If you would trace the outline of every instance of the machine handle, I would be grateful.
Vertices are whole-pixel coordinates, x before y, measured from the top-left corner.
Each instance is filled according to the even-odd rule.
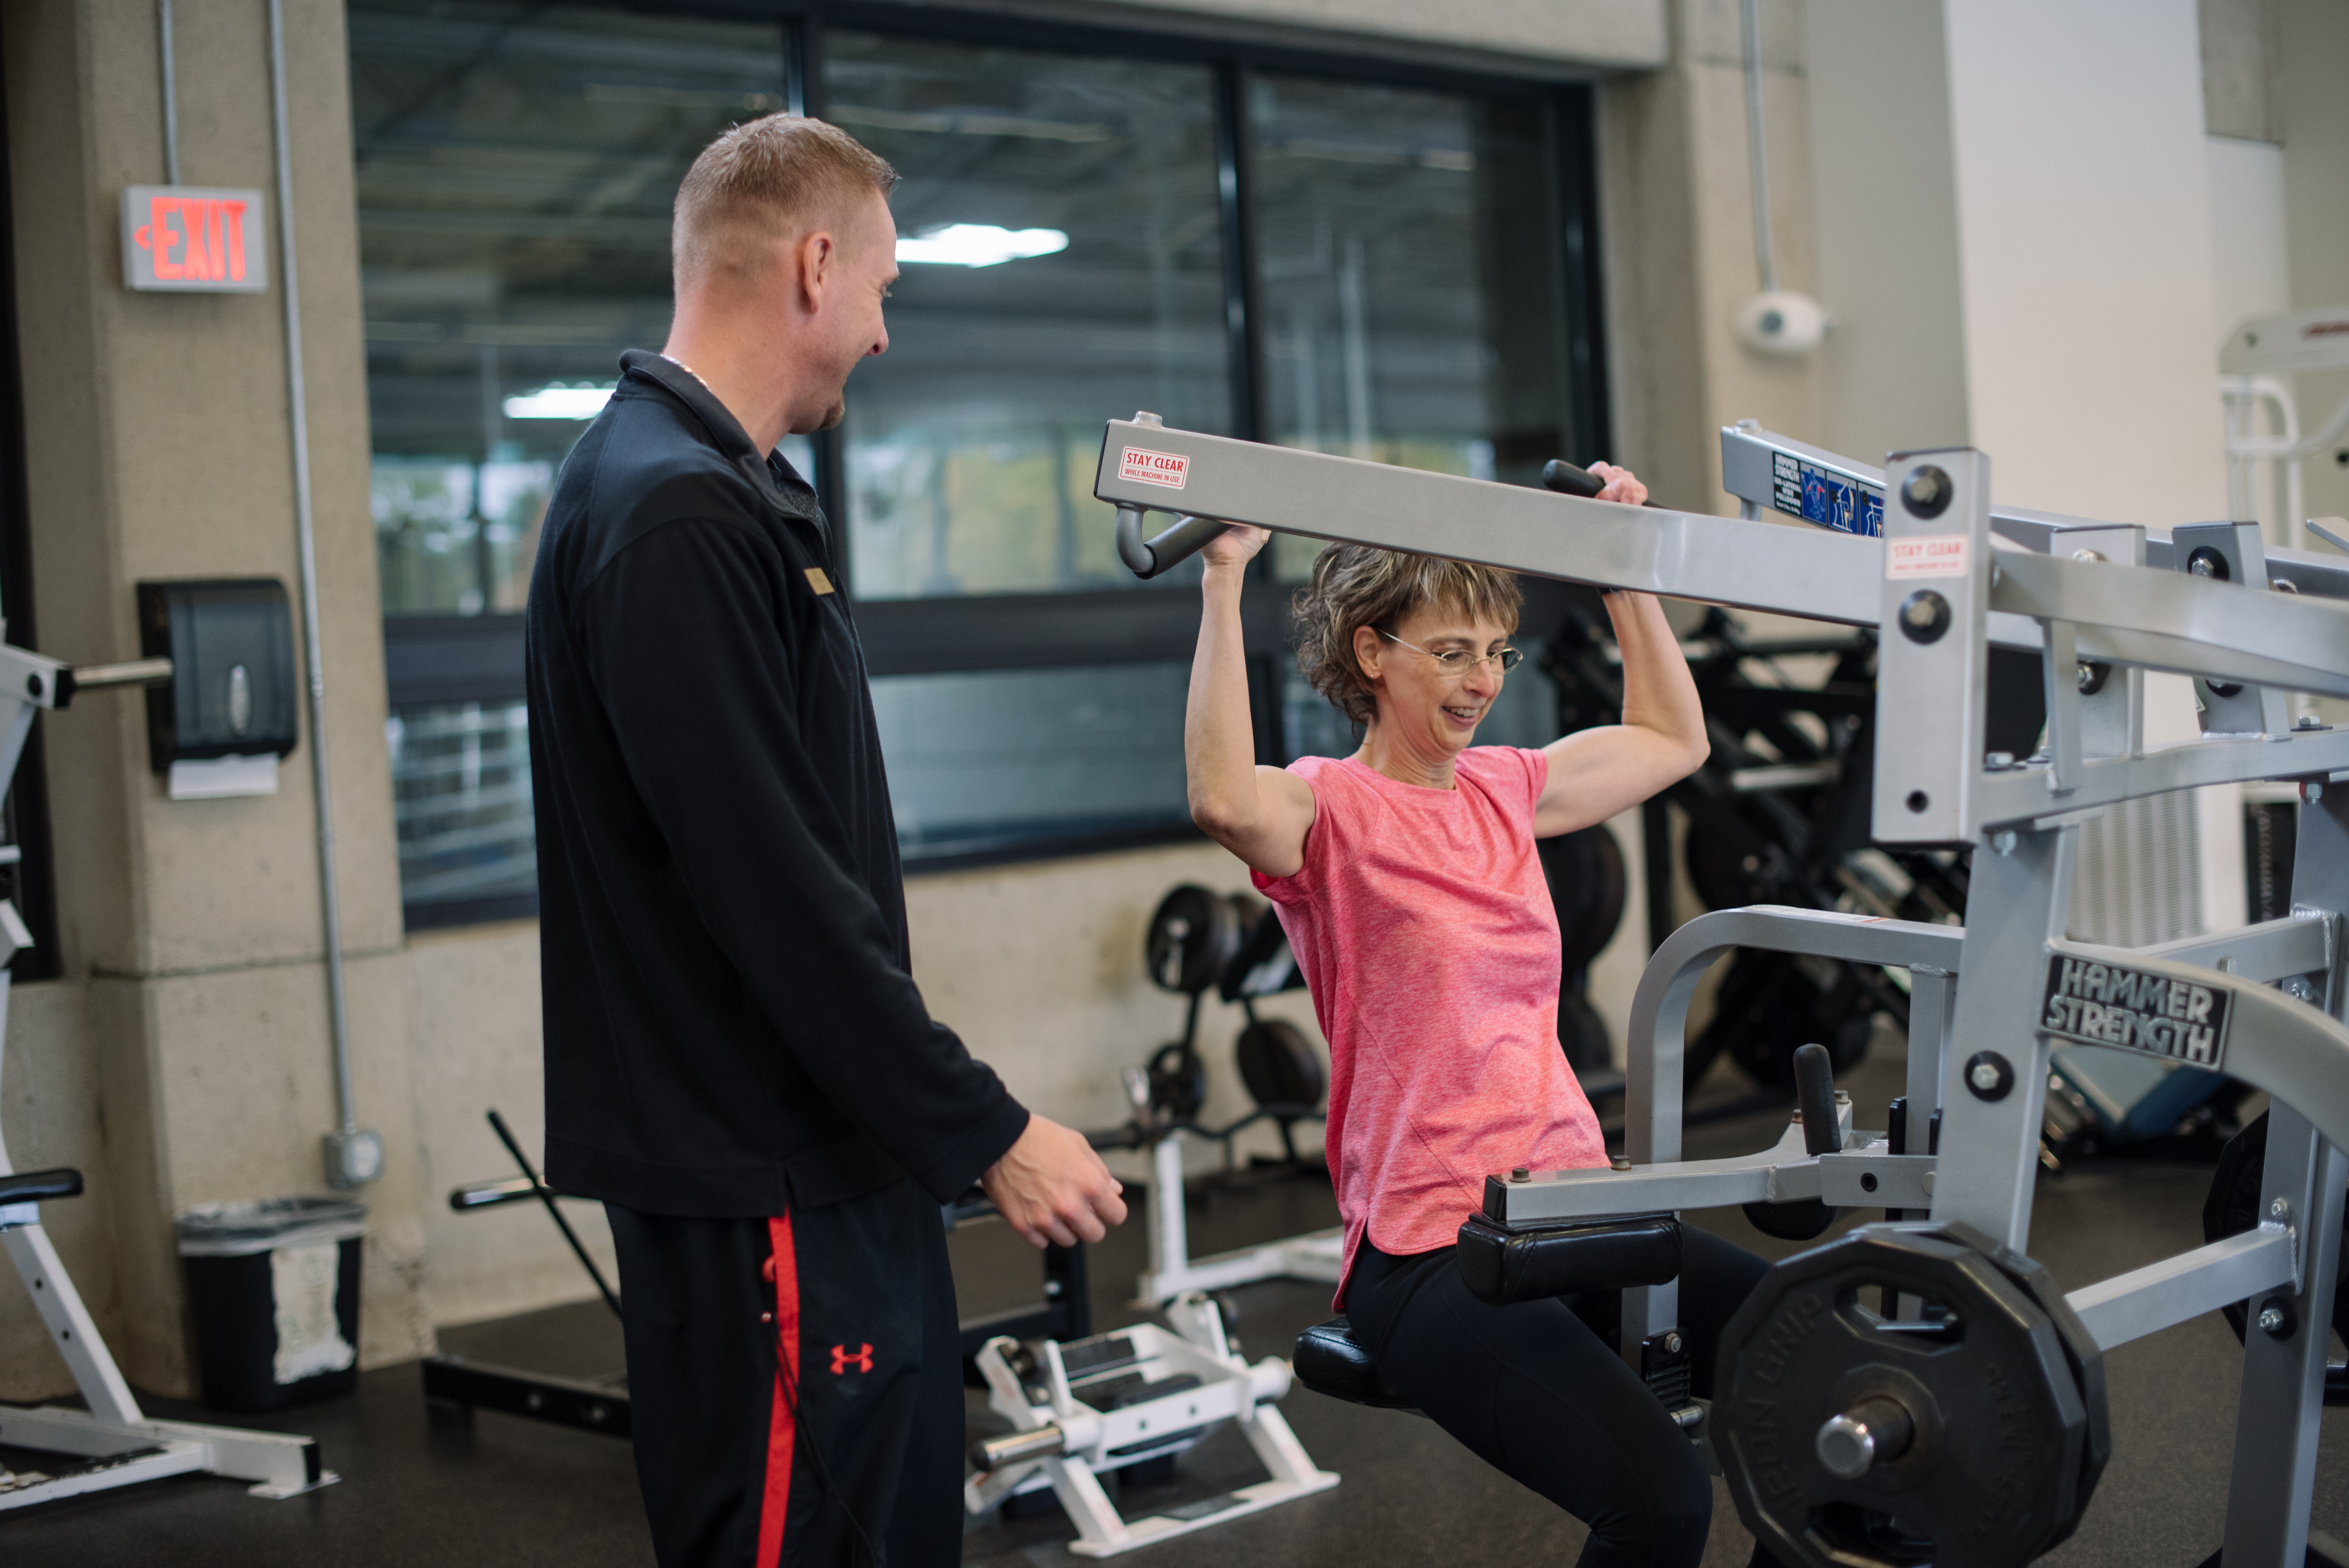
[[[1815,1157],[1838,1151],[1841,1144],[1840,1127],[1836,1102],[1831,1056],[1824,1046],[1807,1043],[1794,1051],[1792,1062],[1797,1093],[1797,1102],[1803,1118],[1806,1152]]]
[[[1147,542],[1140,536],[1143,509],[1121,504],[1117,509],[1116,542],[1121,560],[1139,577],[1148,579],[1163,573],[1194,553],[1226,529],[1227,524],[1216,520],[1186,515],[1179,515],[1174,526]]]
[[[1049,1424],[1040,1428],[975,1440],[967,1451],[973,1468],[985,1474],[1024,1460],[1050,1457],[1064,1450],[1065,1434],[1060,1426]]]
[[[1541,477],[1544,487],[1554,491],[1587,499],[1595,498],[1606,483],[1582,467],[1562,459],[1552,459],[1545,464]],[[1656,507],[1654,501],[1642,501],[1642,506]]]

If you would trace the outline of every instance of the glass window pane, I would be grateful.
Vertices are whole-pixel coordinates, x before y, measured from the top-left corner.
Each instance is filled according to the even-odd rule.
[[[1182,738],[1189,663],[1170,661],[1080,668],[892,676],[874,680],[873,688],[899,836],[908,859],[1001,850],[1040,840],[1187,823]]]
[[[419,0],[352,0],[349,16],[356,163],[375,467],[372,492],[387,614],[471,614],[520,611],[552,475],[616,381],[618,352],[664,341],[671,310],[668,246],[672,196],[692,158],[728,125],[785,107],[781,31],[775,25],[719,23],[566,7]]]
[[[466,703],[404,707],[387,721],[387,739],[391,758],[403,902],[409,908],[535,897],[534,835],[525,705],[520,701],[498,704]]]
[[[1269,435],[1278,443],[1466,476],[1536,484],[1544,460],[1570,454],[1563,262],[1557,238],[1554,138],[1542,103],[1268,75],[1251,78],[1249,100]],[[1277,542],[1277,572],[1301,579],[1319,544],[1286,537]]]
[[[849,386],[846,459],[854,593],[867,599],[1134,586],[1113,555],[1109,510],[1090,496],[1104,419],[1148,408],[1185,428],[1221,432],[1228,428],[1228,387],[1212,77],[1203,67],[983,48],[828,29],[823,59],[828,116],[892,162],[905,178],[894,201],[902,275],[889,311],[890,351],[858,368]]]

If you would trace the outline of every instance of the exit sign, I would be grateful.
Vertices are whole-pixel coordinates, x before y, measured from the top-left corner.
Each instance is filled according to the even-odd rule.
[[[123,191],[121,239],[125,283],[131,290],[179,292],[264,292],[267,286],[266,246],[262,192],[256,190],[209,189],[171,186],[131,186]]]

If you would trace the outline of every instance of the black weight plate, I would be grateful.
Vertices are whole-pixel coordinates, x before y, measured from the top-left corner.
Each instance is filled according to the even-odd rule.
[[[1560,993],[1557,1025],[1561,1049],[1569,1066],[1578,1077],[1586,1072],[1609,1070],[1614,1066],[1611,1041],[1606,1024],[1583,995],[1568,988]]]
[[[1163,1118],[1182,1123],[1193,1119],[1203,1106],[1208,1091],[1206,1064],[1185,1042],[1178,1041],[1161,1046],[1150,1059],[1146,1069],[1151,1109]]]
[[[1742,1069],[1764,1087],[1791,1088],[1793,1054],[1802,1044],[1816,1042],[1827,1046],[1835,1072],[1846,1071],[1864,1057],[1872,1031],[1876,1004],[1846,966],[1819,959],[1806,962],[1789,954],[1751,949],[1739,952],[1718,993],[1715,1015],[1706,1032],[1722,1029],[1726,1048]],[[1826,970],[1824,983],[1814,968]]]
[[[2044,1265],[2014,1250],[1993,1243],[1988,1236],[1961,1222],[1945,1226],[1946,1233],[1983,1252],[2032,1296],[2056,1329],[2080,1387],[2089,1419],[2073,1523],[2084,1514],[2111,1453],[2112,1441],[2106,1379],[2099,1345],[2069,1305],[2064,1293]],[[2049,1545],[2054,1545],[2071,1535],[2074,1524],[2066,1524]]]
[[[2203,1209],[2203,1226],[2206,1241],[2214,1241],[2256,1228],[2260,1222],[2270,1117],[2264,1111],[2239,1132],[2223,1149]],[[2344,1235],[2332,1310],[2333,1329],[2349,1340],[2349,1216],[2344,1216]],[[2222,1309],[2239,1342],[2245,1333],[2248,1315],[2245,1303],[2238,1302]]]
[[[1609,944],[1620,923],[1627,895],[1626,871],[1621,851],[1611,831],[1604,824],[1538,841],[1537,846],[1557,917],[1561,940],[1561,973],[1569,978],[1586,968]]]
[[[1152,916],[1145,936],[1145,961],[1151,977],[1162,989],[1195,996],[1215,984],[1239,944],[1242,929],[1231,900],[1195,884],[1180,884],[1168,892]]]
[[[1284,1019],[1259,1019],[1242,1030],[1236,1046],[1236,1057],[1243,1082],[1257,1106],[1280,1105],[1319,1109],[1327,1088],[1327,1076],[1319,1057],[1299,1029]]]
[[[1764,868],[1763,848],[1750,841],[1748,831],[1730,824],[1700,819],[1692,821],[1684,841],[1684,861],[1692,885],[1708,911],[1743,907],[1764,900],[1761,874]]]
[[[1930,1562],[1937,1568],[2021,1568],[2075,1522],[2091,1418],[2060,1333],[2027,1291],[1979,1249],[1933,1232],[1870,1225],[1774,1265],[1723,1332],[1713,1413],[1717,1451],[1742,1518],[1779,1561],[1818,1568],[1873,1568]],[[1817,1460],[1814,1440],[1824,1423],[1869,1397],[1893,1398],[1912,1414],[1917,1434],[1905,1451],[1849,1481],[1835,1477]],[[1923,1321],[1896,1324],[1875,1310],[1903,1293],[1930,1303]]]

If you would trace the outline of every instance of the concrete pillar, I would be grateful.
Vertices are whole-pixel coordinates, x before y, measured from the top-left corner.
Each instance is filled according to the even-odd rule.
[[[156,8],[150,0],[28,0],[4,12],[7,106],[26,402],[35,596],[46,653],[85,663],[136,654],[133,584],[144,579],[254,575],[298,587],[264,0],[181,5],[175,15],[180,138],[186,182],[267,190],[273,288],[255,295],[134,294],[122,287],[117,229],[120,189],[164,180]],[[322,1190],[319,1137],[335,1124],[308,720],[274,797],[172,802],[150,769],[139,700],[104,694],[46,719],[66,977],[50,985],[86,993],[86,1006],[26,1008],[9,1037],[13,1068],[58,1076],[60,1056],[91,1058],[103,1135],[82,1203],[108,1212],[117,1277],[84,1281],[132,1382],[166,1394],[191,1391],[191,1358],[170,1215],[189,1204]],[[343,11],[333,0],[286,0],[287,63],[325,653],[358,1115],[385,1137],[387,1178],[361,1194],[371,1207],[362,1356],[369,1363],[419,1354],[431,1334],[421,1307],[420,1179],[408,1076],[408,989],[388,767],[377,574],[367,490],[368,449]],[[0,1383],[9,1397],[58,1391],[58,1377],[11,1357]],[[20,1342],[22,1306],[0,1287],[0,1339]]]
[[[1820,438],[1822,378],[1818,356],[1797,360],[1765,357],[1740,345],[1733,329],[1737,309],[1761,287],[1753,216],[1740,0],[1679,0],[1671,8],[1671,62],[1658,73],[1609,78],[1599,88],[1609,346],[1619,458],[1640,470],[1661,503],[1684,510],[1733,514],[1736,506],[1721,490],[1718,428],[1744,417],[1804,440]],[[1797,0],[1763,0],[1760,32],[1773,232],[1780,287],[1818,294],[1803,15]]]

